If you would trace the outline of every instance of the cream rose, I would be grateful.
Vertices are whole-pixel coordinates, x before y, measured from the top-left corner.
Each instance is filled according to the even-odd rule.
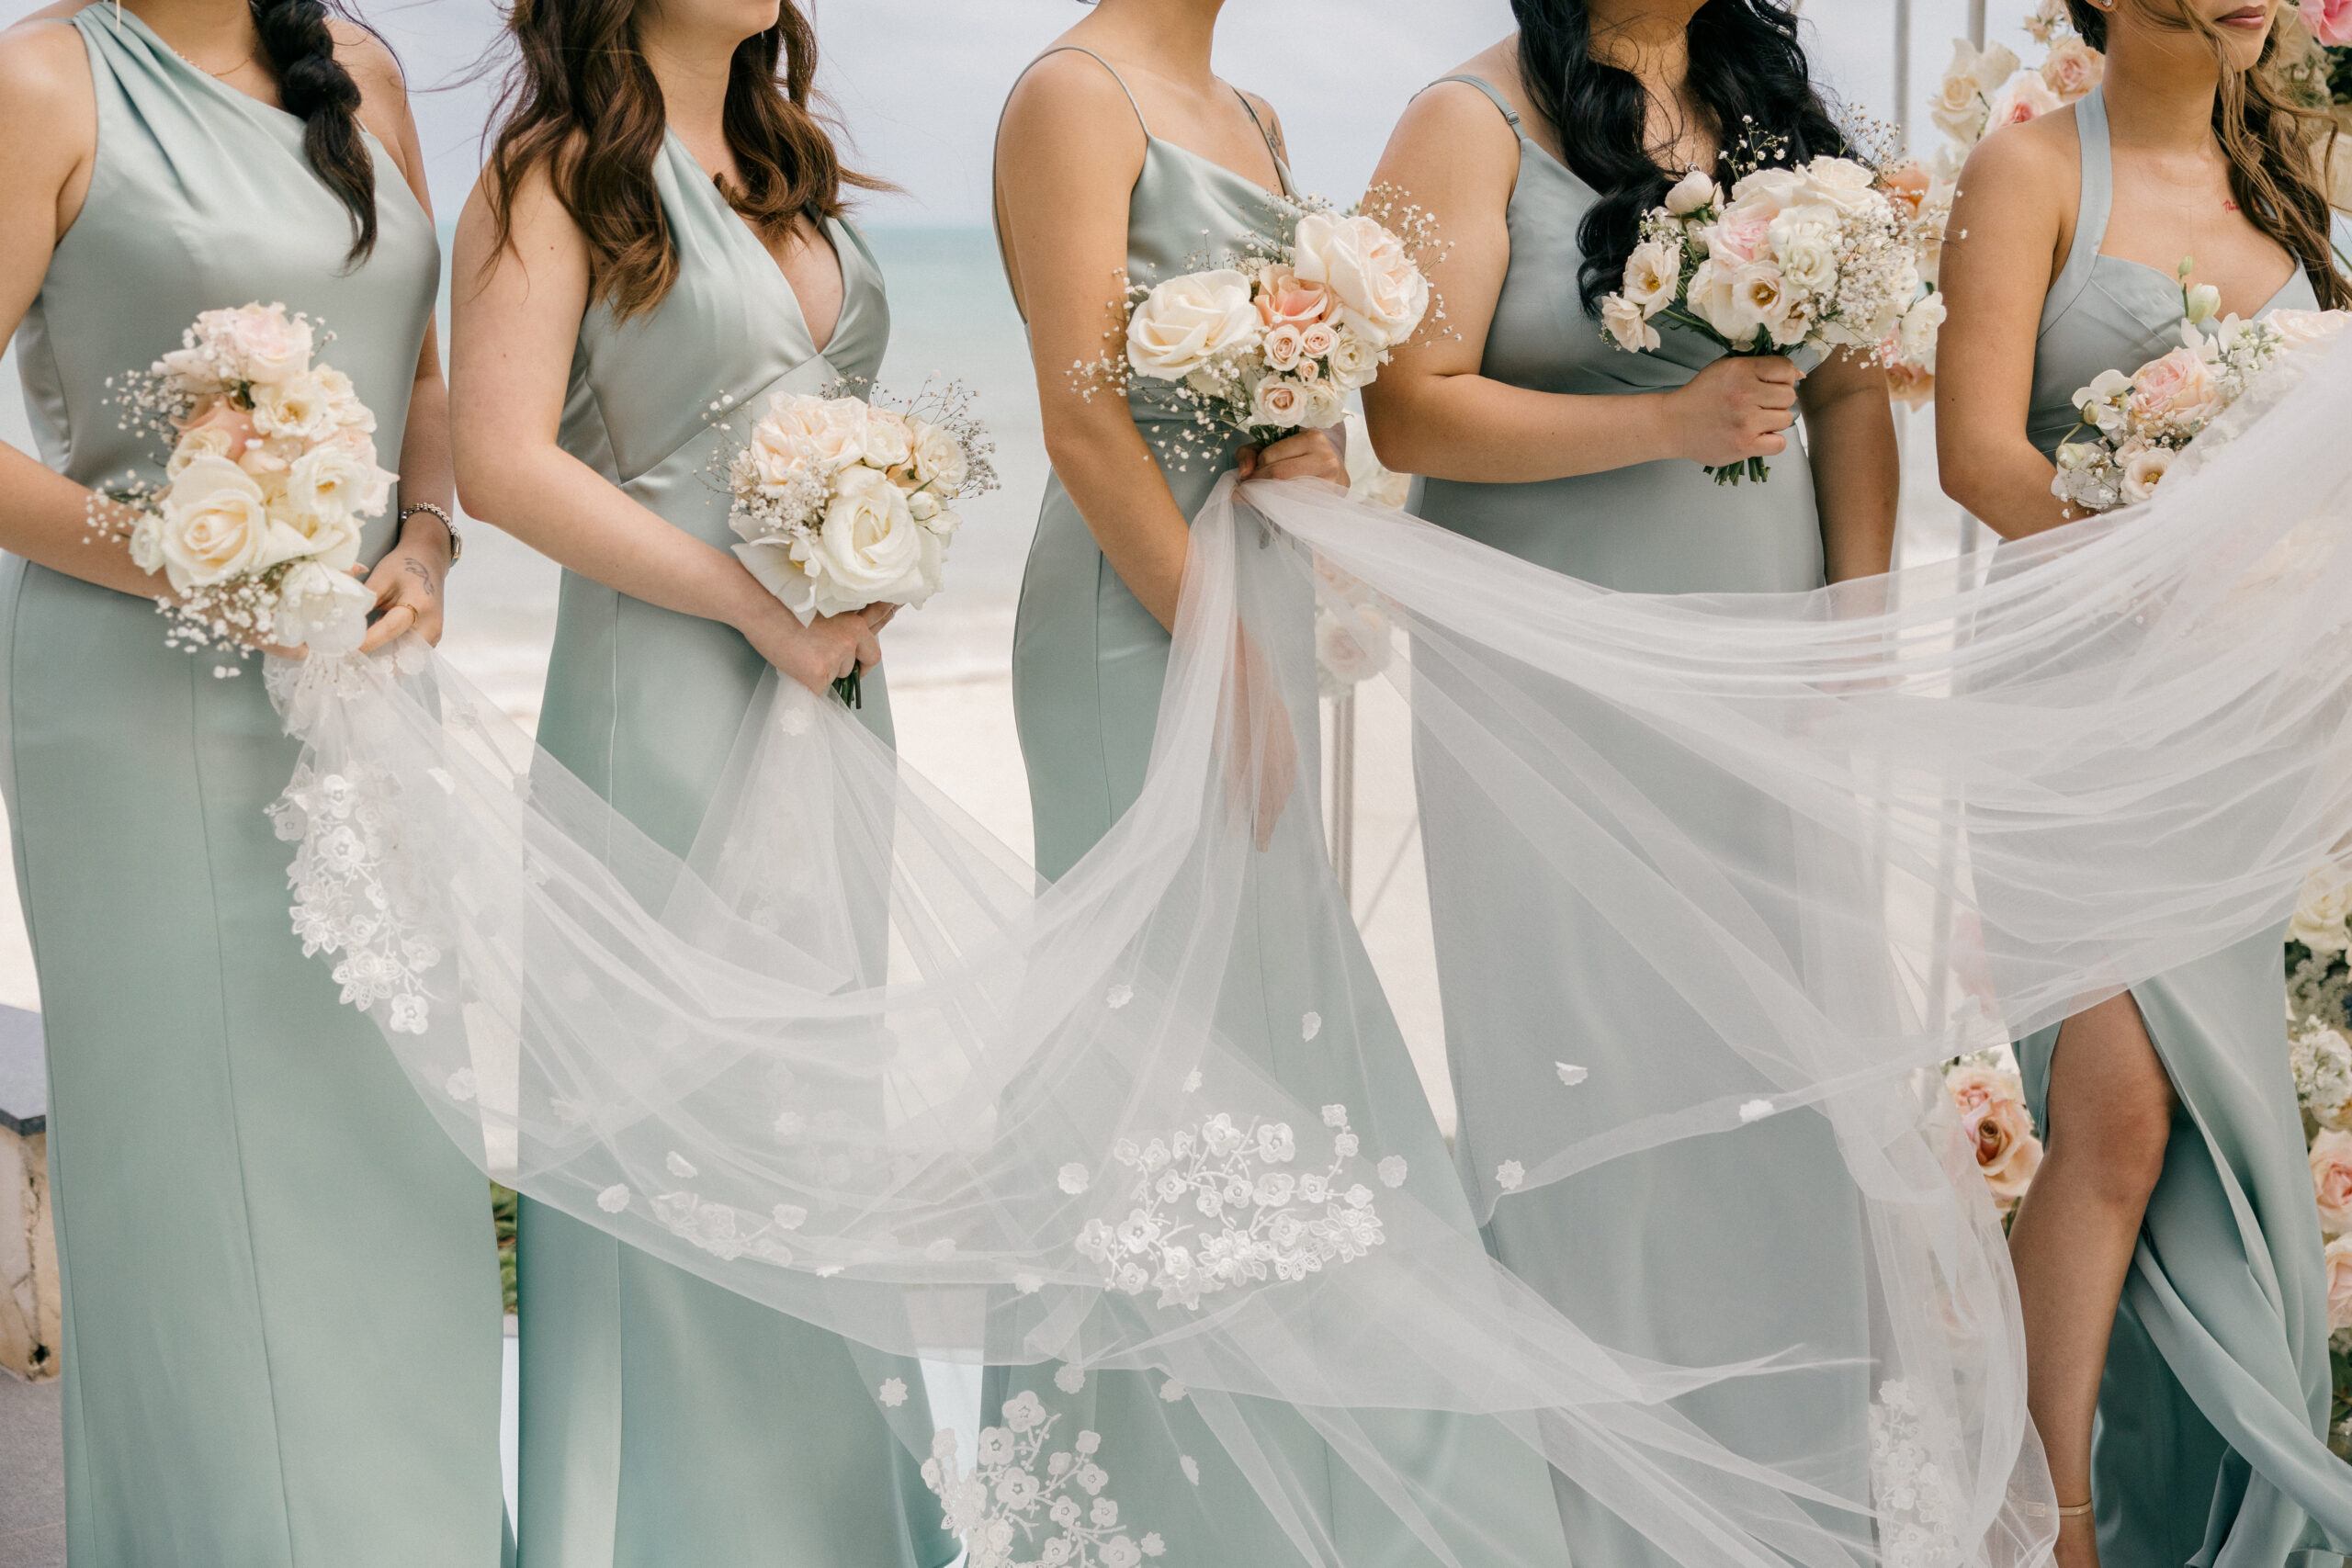
[[[819,580],[818,613],[829,615],[857,609],[877,602],[918,604],[931,591],[919,575],[922,560],[921,533],[902,492],[877,471],[855,467],[842,470],[809,550],[809,574]]]
[[[1302,383],[1278,376],[1268,376],[1259,383],[1252,395],[1251,423],[1286,430],[1299,427],[1306,407],[1306,389]]]
[[[176,482],[189,464],[201,457],[233,462],[233,448],[240,444],[229,431],[217,425],[192,427],[179,437],[166,464],[166,478]]]
[[[1840,213],[1852,214],[1865,209],[1883,197],[1877,188],[1878,176],[1872,169],[1854,160],[1833,156],[1813,158],[1803,169],[1804,186],[1802,198],[1809,204],[1826,206]]]
[[[1342,330],[1334,334],[1334,340],[1325,360],[1333,382],[1344,391],[1357,389],[1375,379],[1381,365],[1381,355],[1351,331]]]
[[[1752,262],[1769,247],[1771,223],[1781,209],[1781,202],[1762,194],[1736,199],[1716,222],[1701,231],[1709,257],[1736,266]]]
[[[912,433],[904,415],[896,411],[868,407],[861,434],[863,461],[867,466],[886,471],[909,463],[912,450]]]
[[[1964,144],[1973,144],[1984,131],[1984,102],[2019,68],[2018,57],[2003,45],[1996,44],[1981,53],[1964,39],[1955,39],[1953,56],[1930,100],[1930,118],[1951,137]]]
[[[193,459],[163,496],[155,540],[157,556],[174,589],[180,592],[220,582],[260,567],[272,543],[272,523],[261,487],[234,464],[209,457]]]
[[[1961,1066],[1947,1075],[1946,1086],[1961,1113],[1962,1126],[1996,1202],[2005,1209],[2023,1196],[2040,1165],[2043,1151],[2024,1100],[2021,1084],[2014,1076],[1987,1067]]]
[[[1622,298],[1639,308],[1645,319],[1673,303],[1680,280],[1682,255],[1679,248],[1655,239],[1637,245],[1627,260]]]
[[[235,355],[243,378],[258,384],[276,385],[297,379],[308,374],[314,342],[312,330],[307,319],[288,317],[283,304],[273,304],[266,309],[253,304],[232,312],[226,339]]]
[[[1709,257],[1695,268],[1687,288],[1687,300],[1693,311],[1724,340],[1741,344],[1750,341],[1763,322],[1748,310],[1747,299],[1738,288],[1737,267]]]
[[[2151,498],[2178,455],[2170,448],[2150,446],[2132,451],[2123,458],[2121,491],[2126,503],[2143,502]]]
[[[1337,305],[1333,316],[1374,346],[1385,349],[1408,340],[1421,322],[1430,304],[1429,284],[1399,238],[1367,216],[1339,220],[1323,213],[1310,213],[1298,221],[1294,240],[1297,273],[1304,281],[1329,288]]]
[[[1604,329],[1621,348],[1636,353],[1657,349],[1662,346],[1662,336],[1653,325],[1642,307],[1623,295],[1611,294],[1602,298],[1600,316]]]
[[[375,596],[348,573],[315,561],[300,561],[288,569],[278,581],[277,602],[268,635],[273,640],[289,646],[302,646],[321,655],[332,656],[356,651],[365,637]]]
[[[1712,175],[1703,169],[1693,168],[1685,174],[1668,192],[1664,204],[1669,214],[1678,217],[1686,217],[1719,201],[1719,193]]]
[[[337,423],[345,429],[371,434],[377,429],[376,416],[357,397],[355,386],[348,376],[334,367],[322,366],[314,368],[310,375],[325,391],[333,407]]]
[[[2309,1163],[2323,1233],[2335,1237],[2352,1230],[2352,1133],[2326,1129],[2312,1140],[2309,1153]]]
[[[257,384],[254,389],[253,425],[261,434],[310,444],[323,441],[338,432],[337,408],[328,390],[315,378],[302,375],[279,383]]]
[[[1302,335],[1298,328],[1288,323],[1272,328],[1267,333],[1261,344],[1261,351],[1268,365],[1277,372],[1288,372],[1296,367],[1304,353]]]
[[[1769,230],[1770,254],[1790,286],[1808,294],[1826,291],[1837,281],[1837,213],[1823,205],[1788,208],[1773,220]]]
[[[912,422],[914,435],[911,457],[915,472],[920,480],[943,500],[951,500],[956,497],[968,476],[968,459],[962,443],[945,430],[921,420]]]
[[[2104,57],[2078,37],[2068,35],[2055,40],[2040,71],[2041,78],[2063,104],[2075,103],[2100,85],[2104,72]]]
[[[1251,298],[1250,280],[1238,271],[1223,269],[1175,277],[1155,287],[1131,314],[1126,337],[1128,362],[1136,372],[1161,380],[1181,380],[1218,356],[1255,348],[1264,329]]]
[[[2352,879],[2340,878],[2332,872],[2314,873],[2307,881],[2301,900],[2289,927],[2289,939],[2301,942],[2315,953],[2346,953],[2352,945]]]
[[[1317,380],[1307,384],[1303,389],[1298,423],[1300,428],[1307,430],[1327,430],[1341,423],[1345,410],[1343,393],[1329,382]]]
[[[1940,294],[1930,293],[1916,300],[1905,311],[1897,329],[1895,340],[1899,360],[1930,376],[1936,367],[1936,350],[1940,329],[1948,311]]]

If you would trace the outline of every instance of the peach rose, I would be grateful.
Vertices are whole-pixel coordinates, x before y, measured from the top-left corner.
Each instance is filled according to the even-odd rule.
[[[1905,216],[1916,218],[1932,186],[1932,177],[1924,165],[1915,159],[1907,161],[1887,172],[1884,177],[1885,191],[1891,200],[1901,209]]]
[[[2067,36],[2057,39],[2041,69],[2041,78],[2064,105],[2076,102],[2100,85],[2104,72],[2104,57],[2078,37]]]
[[[1963,1066],[1951,1070],[1945,1082],[1961,1113],[1962,1129],[1971,1141],[1978,1166],[1996,1202],[2005,1209],[2023,1197],[2042,1158],[2042,1144],[2035,1134],[2019,1080],[2015,1076],[1983,1066]]]
[[[2312,1142],[2309,1160],[2323,1231],[2333,1237],[2352,1231],[2352,1133],[2326,1129]]]
[[[2329,1327],[2331,1332],[2352,1326],[2352,1236],[2336,1238],[2328,1244],[2324,1254],[2329,1305]]]
[[[1259,270],[1255,303],[1263,324],[1270,329],[1288,325],[1301,329],[1325,319],[1331,307],[1331,295],[1325,287],[1302,280],[1291,267],[1271,264]]]
[[[233,460],[242,458],[245,451],[259,438],[251,410],[239,406],[227,396],[205,399],[180,430],[184,437],[203,431],[218,431],[225,442],[224,454]]]

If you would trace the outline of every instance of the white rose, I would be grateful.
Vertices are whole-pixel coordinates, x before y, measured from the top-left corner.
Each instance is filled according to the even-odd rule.
[[[1620,347],[1631,352],[1655,351],[1662,346],[1662,336],[1650,322],[1643,308],[1623,295],[1611,294],[1601,300],[1601,320],[1605,330]]]
[[[1677,217],[1685,217],[1719,201],[1719,194],[1712,175],[1702,169],[1694,168],[1685,174],[1668,193],[1664,204],[1668,213]]]
[[[1318,381],[1306,384],[1303,390],[1299,424],[1301,428],[1308,430],[1325,430],[1340,423],[1344,416],[1344,400],[1342,392],[1329,381]]]
[[[300,376],[277,383],[257,384],[253,390],[253,419],[255,429],[263,434],[308,444],[324,441],[339,429],[336,406],[327,389],[312,377]]]
[[[918,605],[931,589],[922,579],[923,530],[915,523],[903,494],[881,472],[853,467],[838,476],[837,490],[809,546],[808,571],[820,581],[820,614],[842,613],[882,601]]]
[[[1679,248],[1659,241],[1647,241],[1636,246],[1629,257],[1624,274],[1623,298],[1639,309],[1645,319],[1672,303],[1679,285],[1682,255]]]
[[[779,481],[786,464],[783,455],[790,450],[829,475],[863,461],[868,406],[855,398],[826,400],[804,394],[779,393],[771,399],[765,414],[753,427],[753,442],[764,441],[775,446]]]
[[[2261,318],[2278,331],[2287,343],[2292,344],[2316,342],[2331,336],[2352,319],[2352,313],[2342,310],[2307,311],[2279,309]]]
[[[2122,465],[2122,492],[2127,502],[2140,502],[2150,499],[2176,458],[2177,453],[2167,447],[2150,446],[2131,453]]]
[[[176,482],[191,462],[205,457],[233,461],[235,439],[229,431],[216,427],[199,427],[187,432],[179,437],[166,465],[166,477]]]
[[[1800,171],[1783,166],[1772,165],[1758,168],[1736,182],[1724,215],[1728,220],[1735,209],[1761,211],[1767,219],[1801,199],[1806,180]]]
[[[365,636],[375,598],[356,578],[315,561],[299,561],[279,579],[277,602],[268,634],[273,640],[288,646],[302,646],[318,654],[332,656],[356,651]]]
[[[272,524],[261,488],[235,464],[209,457],[193,459],[162,498],[155,551],[175,591],[220,583],[260,566],[270,546]]]
[[[1953,57],[1930,101],[1930,117],[1940,129],[1963,144],[1972,144],[1982,136],[1985,125],[1984,102],[2019,68],[2017,55],[2004,45],[1996,44],[1980,53],[1964,39],[1955,39]]]
[[[1358,389],[1375,379],[1381,365],[1381,355],[1351,330],[1341,330],[1336,333],[1325,361],[1333,383],[1344,391]]]
[[[884,470],[908,464],[911,454],[912,434],[903,415],[894,411],[868,407],[862,435],[863,461],[869,467]]]
[[[1842,214],[1859,213],[1885,199],[1877,187],[1878,175],[1871,168],[1851,159],[1826,155],[1813,159],[1803,168],[1807,200],[1829,207]]]
[[[1133,369],[1160,380],[1180,380],[1217,356],[1251,349],[1260,342],[1264,328],[1251,299],[1250,280],[1237,270],[1224,269],[1179,276],[1158,285],[1132,312],[1127,328],[1127,357]]]
[[[390,476],[359,466],[346,451],[335,446],[314,450],[296,461],[289,472],[284,502],[273,509],[273,516],[288,525],[307,541],[309,547],[298,553],[312,556],[336,570],[346,568],[356,561],[360,537],[357,517],[381,511]]]
[[[321,366],[310,372],[312,378],[325,390],[334,412],[335,421],[342,428],[371,434],[378,428],[375,415],[357,397],[355,387],[347,375],[331,367]]]
[[[1400,239],[1370,217],[1338,219],[1316,212],[1300,219],[1295,236],[1295,269],[1300,279],[1329,288],[1337,304],[1336,319],[1376,348],[1385,349],[1408,340],[1419,327],[1430,305],[1430,286]]]
[[[934,493],[944,499],[954,500],[967,479],[968,460],[962,443],[947,431],[926,422],[915,421],[912,462],[918,479]]]
[[[1937,339],[1948,311],[1939,294],[1930,293],[1916,300],[1905,313],[1897,330],[1898,352],[1902,361],[1928,373],[1935,371]]]
[[[1250,420],[1253,424],[1269,426],[1278,429],[1291,429],[1299,426],[1305,409],[1305,387],[1295,380],[1271,375],[1262,378],[1253,391]]]
[[[1770,251],[1791,287],[1808,293],[1826,292],[1837,280],[1838,215],[1826,206],[1808,205],[1785,209],[1772,220],[1769,233]]]
[[[1747,313],[1751,314],[1767,329],[1776,344],[1786,346],[1802,340],[1807,317],[1777,265],[1758,261],[1737,270],[1734,284]]]
[[[2301,942],[2315,953],[2342,953],[2352,947],[2352,881],[2317,872],[2307,879],[2303,896],[2289,927],[2289,938]]]

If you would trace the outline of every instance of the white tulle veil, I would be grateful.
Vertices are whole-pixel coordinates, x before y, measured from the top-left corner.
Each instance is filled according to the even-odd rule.
[[[831,703],[770,678],[692,856],[667,854],[532,745],[420,644],[385,659],[274,667],[271,682],[306,751],[279,822],[297,847],[298,923],[384,1034],[451,1136],[498,1179],[739,1292],[888,1352],[1159,1371],[1181,1382],[1309,1562],[1434,1561],[1487,1568],[1544,1560],[1492,1532],[1465,1478],[1414,1466],[1367,1413],[1432,1413],[1479,1423],[1680,1563],[2024,1563],[2047,1549],[2050,1490],[2025,1412],[2022,1342],[1997,1220],[1934,1068],[2279,921],[2352,828],[2352,480],[2334,456],[2352,413],[2352,352],[2307,349],[2188,456],[2153,502],[1999,551],[1989,574],[1955,561],[1806,595],[1653,597],[1600,592],[1321,488],[1225,482],[1200,513],[1148,782],[1136,805],[1065,879],[1049,887]],[[1608,923],[1623,996],[1657,1024],[1647,1069],[1596,1096],[1535,1085],[1481,1108],[1468,1213],[1640,1157],[1704,1163],[1703,1196],[1641,1217],[1686,1250],[1780,1232],[1811,1266],[1739,1275],[1707,1295],[1640,1302],[1726,1354],[1690,1363],[1636,1356],[1493,1262],[1467,1224],[1455,1172],[1395,1154],[1425,1108],[1379,1101],[1363,1061],[1403,1045],[1330,879],[1314,793],[1279,767],[1316,750],[1312,596],[1410,654],[1390,669],[1421,734],[1472,783],[1421,801],[1434,840],[1487,846]],[[1393,1517],[1401,1556],[1348,1549],[1296,1504],[1316,1487],[1231,1414],[1258,1400],[1295,1408]],[[937,1473],[984,1561],[1040,1560],[1003,1495]],[[1768,1209],[1744,1196],[1744,1170],[1786,1157],[1792,1135],[1813,1152],[1812,1202]],[[1385,623],[1331,594],[1332,568],[1385,600]],[[1312,976],[1306,1003],[1263,982],[1275,968]],[[1539,974],[1555,954],[1500,955]]]

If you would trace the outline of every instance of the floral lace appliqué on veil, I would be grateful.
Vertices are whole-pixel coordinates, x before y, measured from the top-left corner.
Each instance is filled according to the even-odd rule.
[[[943,1503],[947,1528],[966,1541],[969,1568],[1136,1568],[1145,1559],[1163,1556],[1168,1548],[1157,1532],[1132,1538],[1121,1526],[1118,1502],[1103,1495],[1111,1478],[1096,1459],[1101,1435],[1081,1429],[1069,1449],[1051,1451],[1051,1432],[1061,1417],[1048,1413],[1035,1393],[1023,1391],[1001,1406],[1001,1426],[985,1427],[979,1431],[976,1470],[961,1470],[956,1436],[951,1429],[939,1430],[921,1474]]]

